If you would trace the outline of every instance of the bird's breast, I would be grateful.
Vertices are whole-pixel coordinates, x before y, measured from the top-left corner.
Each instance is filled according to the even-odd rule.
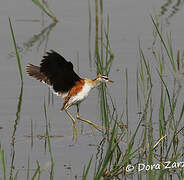
[[[92,89],[91,85],[86,82],[85,82],[83,86],[79,92],[75,95],[70,98],[70,103],[74,104],[75,103],[83,101],[88,95],[91,89]]]

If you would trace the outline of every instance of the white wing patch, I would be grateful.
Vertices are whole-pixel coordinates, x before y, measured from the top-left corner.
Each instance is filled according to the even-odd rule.
[[[42,83],[47,84],[52,92],[54,92],[52,93],[63,98],[67,97],[68,93],[69,92],[64,93],[58,92],[55,91],[52,86],[49,85],[44,81],[41,81]]]

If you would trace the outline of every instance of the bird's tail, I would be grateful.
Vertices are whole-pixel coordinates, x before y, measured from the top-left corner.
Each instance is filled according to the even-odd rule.
[[[42,73],[40,71],[40,67],[39,66],[35,66],[35,65],[30,64],[26,66],[26,71],[28,75],[40,81],[41,82],[42,81],[46,81],[46,76]]]

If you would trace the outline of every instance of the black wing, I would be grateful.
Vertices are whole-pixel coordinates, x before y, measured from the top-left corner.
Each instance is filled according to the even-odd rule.
[[[81,78],[74,72],[72,63],[65,60],[61,55],[56,52],[52,50],[49,52],[47,52],[47,55],[43,56],[43,60],[41,61],[40,68],[40,72],[44,74],[49,80],[51,85],[53,85],[53,89],[57,92],[59,92],[64,93],[69,91],[75,84],[75,82],[80,80]]]

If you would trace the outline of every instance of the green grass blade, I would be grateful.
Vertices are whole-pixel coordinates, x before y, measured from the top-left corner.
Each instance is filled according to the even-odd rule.
[[[115,141],[117,132],[117,123],[116,120],[113,128],[111,137],[109,143],[106,153],[105,157],[104,158],[102,165],[101,163],[100,166],[98,168],[97,172],[94,178],[94,180],[100,180],[100,179],[103,175],[106,169],[111,158],[112,157],[116,147],[117,147],[118,143],[118,140]],[[120,137],[119,138],[120,140]]]
[[[46,135],[48,144],[48,148],[51,162],[50,178],[50,180],[52,180],[54,179],[54,161],[52,153],[52,150],[50,138],[48,127],[47,120],[47,112],[45,100],[44,98],[44,111],[46,122]]]
[[[5,159],[4,150],[2,150],[1,152],[0,150],[0,155],[1,163],[3,171],[4,176],[4,180],[6,180],[6,166]]]
[[[162,82],[165,88],[168,99],[171,113],[171,118],[174,118],[174,114],[173,103],[172,105],[170,94],[168,88],[161,75],[158,70],[157,71]],[[170,124],[172,124],[171,121]]]
[[[174,72],[176,72],[176,69],[174,61],[172,54],[172,51],[169,52],[169,50],[166,45],[164,40],[158,28],[158,27],[155,22],[152,16],[151,17],[152,21],[155,27],[158,34],[163,45],[169,58]]]
[[[90,160],[86,169],[84,167],[83,175],[82,176],[82,180],[86,180],[87,178],[88,173],[92,162],[93,156],[91,156]]]
[[[35,180],[35,179],[37,176],[37,174],[39,178],[40,168],[40,166],[38,166],[36,170],[31,179],[31,180]]]
[[[56,22],[58,22],[58,21],[54,14],[48,7],[48,5],[46,5],[47,9],[37,0],[32,0],[32,2],[36,5],[46,14],[52,19]]]
[[[23,82],[23,77],[21,64],[20,57],[18,52],[15,38],[12,25],[10,18],[9,17],[9,21],[10,29],[11,33],[13,42],[16,55],[18,66],[19,71],[21,80],[22,84]]]
[[[158,179],[163,179],[165,173],[170,171],[168,170],[170,169],[164,168],[159,171],[160,174]],[[170,162],[170,166],[173,162],[176,162],[179,156],[180,158],[181,154],[178,154],[173,158],[172,159]]]
[[[29,175],[30,169],[30,158],[28,156],[28,161],[27,174],[27,180],[29,180],[30,174]]]

